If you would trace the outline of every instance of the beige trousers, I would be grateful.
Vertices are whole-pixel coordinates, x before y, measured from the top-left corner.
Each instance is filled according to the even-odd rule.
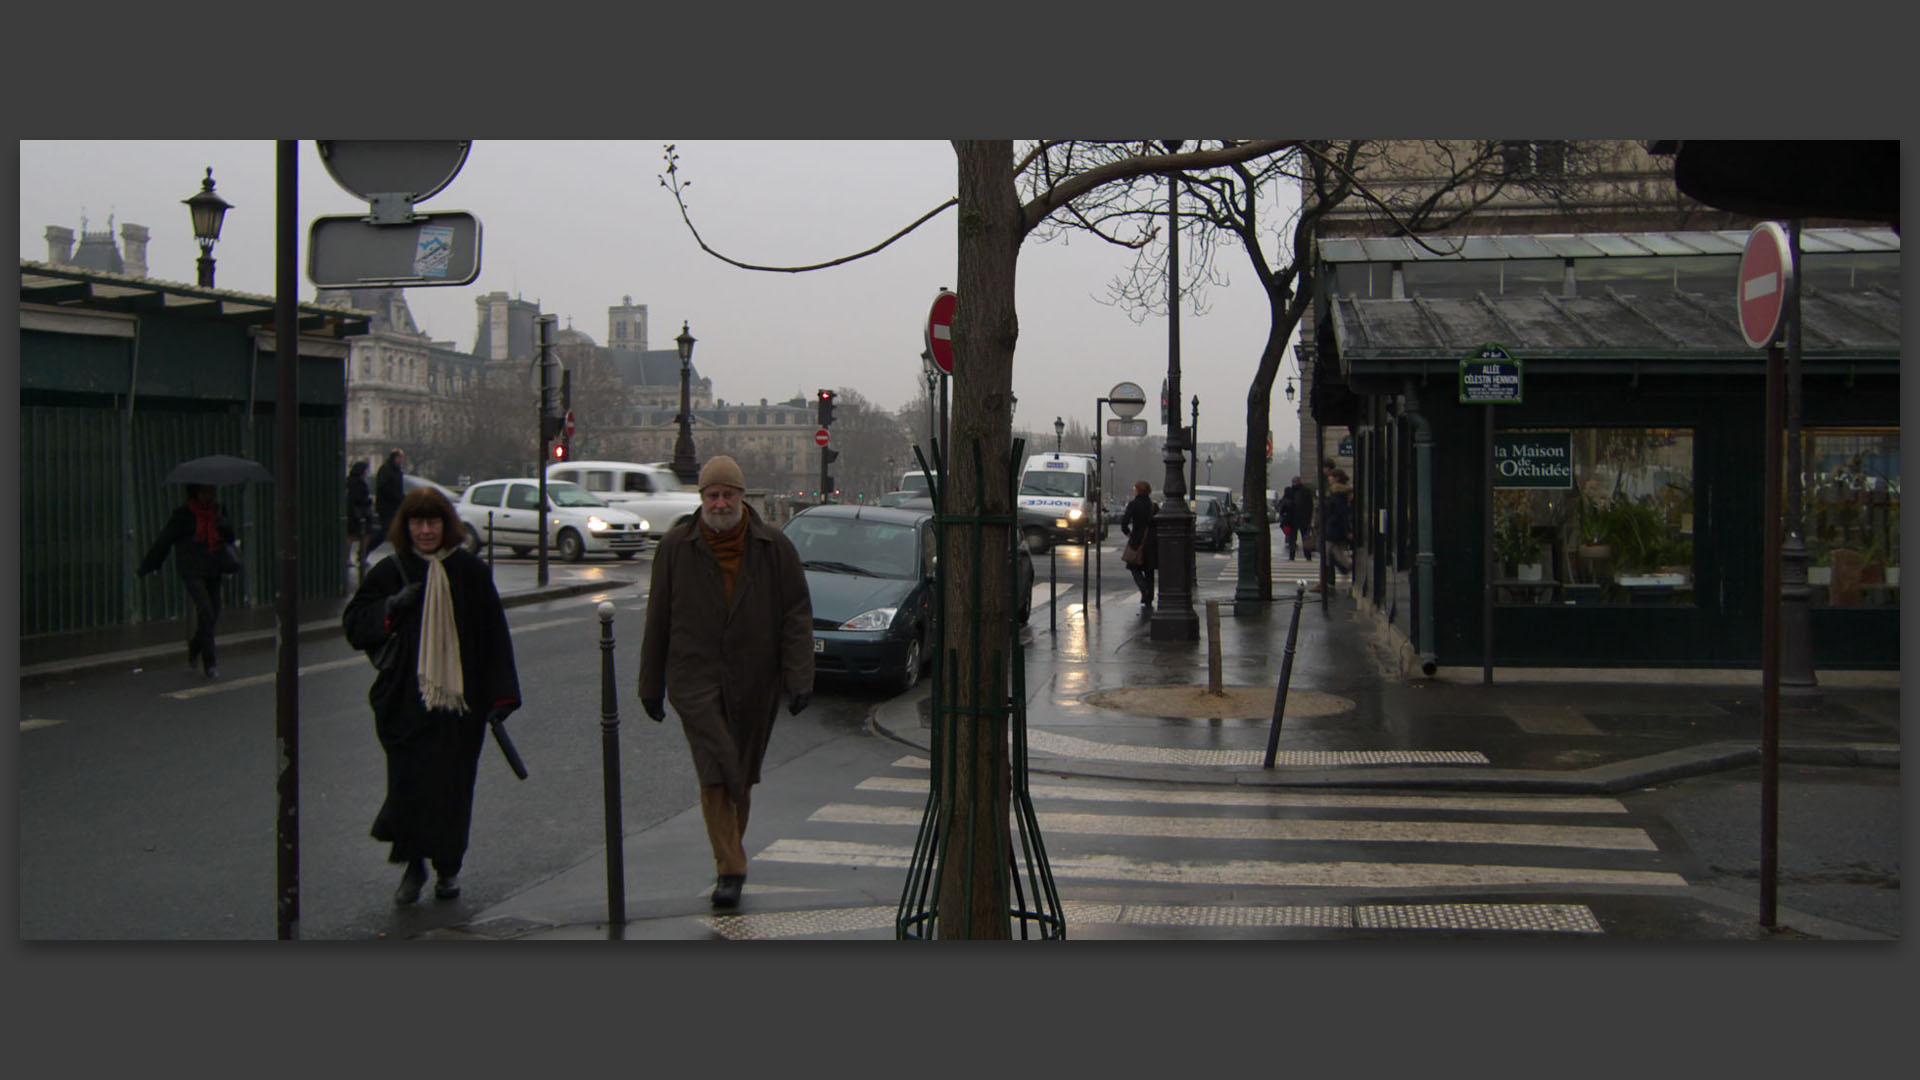
[[[750,808],[751,788],[746,789],[741,800],[737,802],[730,796],[725,784],[702,785],[701,794],[701,807],[718,875],[745,875],[747,868],[747,858],[743,843]]]

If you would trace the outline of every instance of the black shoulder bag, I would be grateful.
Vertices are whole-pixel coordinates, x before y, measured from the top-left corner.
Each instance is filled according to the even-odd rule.
[[[382,672],[394,670],[398,666],[402,652],[401,635],[396,632],[390,634],[370,655],[371,663]],[[390,557],[400,575],[403,589],[409,584],[400,553],[395,552]]]

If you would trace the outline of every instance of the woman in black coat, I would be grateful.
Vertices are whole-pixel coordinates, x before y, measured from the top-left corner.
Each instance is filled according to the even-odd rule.
[[[374,514],[374,504],[367,477],[368,465],[367,461],[356,461],[351,468],[346,481],[347,495],[348,533],[354,548],[354,563],[363,573],[367,567],[367,553],[378,544]]]
[[[392,844],[387,861],[406,865],[394,901],[404,904],[419,899],[430,860],[438,876],[434,896],[446,900],[460,895],[457,877],[467,849],[478,761],[490,719],[503,719],[520,705],[520,695],[508,623],[488,566],[462,547],[463,525],[443,495],[431,488],[411,492],[399,505],[387,535],[395,553],[368,571],[342,616],[348,643],[374,656],[390,637],[398,636],[398,662],[377,674],[369,695],[378,737],[386,756],[387,792],[370,831],[374,839]]]
[[[1142,549],[1144,558],[1138,565],[1128,565],[1134,580],[1141,593],[1142,613],[1150,613],[1154,597],[1157,548],[1154,537],[1154,520],[1155,508],[1150,496],[1151,485],[1142,479],[1134,484],[1134,497],[1124,509],[1121,521],[1122,531],[1128,538],[1128,547]]]
[[[170,552],[174,554],[175,566],[196,613],[195,629],[187,643],[187,666],[202,666],[207,678],[217,677],[215,630],[221,607],[221,570],[216,556],[237,535],[214,499],[214,489],[211,485],[190,484],[186,486],[186,502],[175,510],[136,571],[141,578],[158,570]]]

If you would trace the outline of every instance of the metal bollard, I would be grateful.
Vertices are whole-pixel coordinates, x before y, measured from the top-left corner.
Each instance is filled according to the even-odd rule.
[[[490,570],[494,564],[494,511],[489,509],[487,519],[487,560]]]
[[[623,829],[622,803],[618,754],[618,716],[614,670],[614,642],[612,634],[614,604],[603,600],[596,608],[601,623],[602,677],[602,717],[601,721],[607,862],[608,918],[612,925],[625,925]]]
[[[1304,603],[1305,587],[1304,582],[1296,582],[1296,591],[1279,683],[1264,759],[1263,768],[1272,769],[1275,762],[1295,651],[1300,614]]]
[[[1058,544],[1057,540],[1049,544],[1049,633],[1057,635],[1057,551]]]

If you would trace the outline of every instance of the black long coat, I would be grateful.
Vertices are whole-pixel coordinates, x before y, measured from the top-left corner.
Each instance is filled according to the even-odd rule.
[[[503,608],[487,565],[476,556],[457,548],[444,560],[460,648],[466,711],[428,710],[420,696],[417,674],[422,604],[417,604],[390,630],[401,637],[401,660],[394,670],[377,673],[369,694],[377,735],[387,758],[386,796],[370,831],[374,839],[392,843],[389,862],[432,859],[443,874],[457,871],[467,847],[478,759],[487,735],[485,717],[495,707],[518,708],[520,695],[511,639]],[[407,582],[425,582],[427,562],[410,551],[392,555],[370,569],[342,616],[348,643],[370,654],[389,638],[383,602],[404,586],[395,559],[403,561]]]
[[[214,560],[213,550],[195,539],[196,523],[195,514],[188,506],[182,505],[176,508],[137,568],[137,572],[143,575],[157,570],[171,552],[174,556],[176,570],[181,578],[219,578],[221,573]],[[222,541],[233,541],[237,535],[222,510],[218,512],[216,527]]]
[[[638,675],[638,695],[642,701],[668,699],[679,716],[701,785],[724,784],[737,801],[756,783],[777,715],[781,693],[811,693],[814,675],[812,612],[805,572],[792,542],[747,507],[748,535],[730,601],[726,601],[721,569],[699,528],[698,516],[666,533],[655,552]]]
[[[1155,542],[1153,521],[1156,509],[1150,495],[1136,495],[1125,507],[1122,517],[1122,529],[1129,539],[1129,546],[1137,542],[1144,544],[1145,562],[1139,566],[1130,568],[1148,571],[1157,570],[1157,546]]]
[[[1304,484],[1290,484],[1282,494],[1279,511],[1279,525],[1302,531],[1312,524],[1312,495]]]

